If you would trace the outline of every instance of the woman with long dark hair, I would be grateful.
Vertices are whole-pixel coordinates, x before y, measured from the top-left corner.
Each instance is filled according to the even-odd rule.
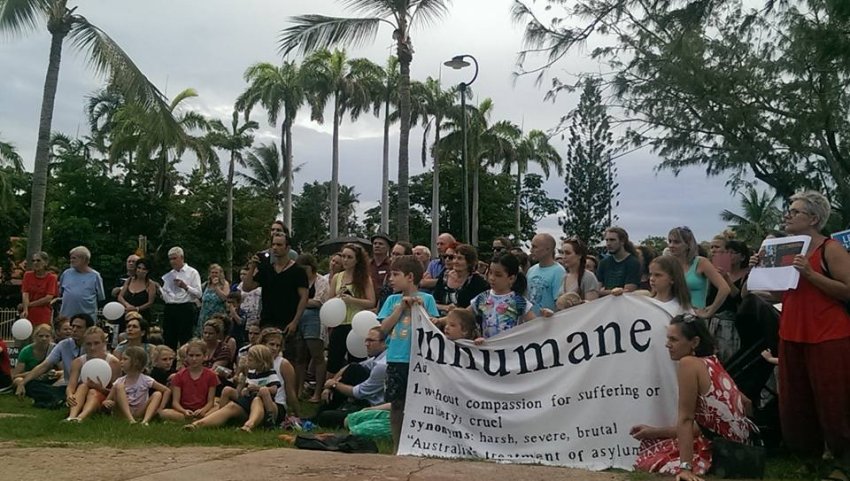
[[[150,310],[156,299],[156,284],[150,280],[150,266],[147,260],[139,258],[136,262],[136,267],[135,274],[127,279],[119,292],[117,299],[125,308],[125,315],[119,323],[119,332],[124,332],[126,327],[127,319],[126,314],[132,312],[137,312],[146,320],[150,323]]]
[[[676,475],[676,480],[689,481],[697,480],[710,469],[712,460],[712,443],[703,435],[703,429],[715,436],[739,443],[749,443],[752,426],[745,413],[746,400],[714,354],[716,347],[703,319],[689,314],[674,316],[667,329],[667,348],[672,361],[678,361],[678,421],[674,426],[657,427],[645,425],[636,425],[631,428],[630,434],[641,442],[640,449],[635,465],[637,470]]]
[[[570,293],[577,293],[582,300],[596,300],[599,296],[598,290],[599,284],[594,273],[586,269],[588,256],[589,252],[586,245],[581,241],[577,239],[568,239],[563,242],[562,249],[562,261],[567,271],[559,295]]]
[[[351,330],[351,323],[355,314],[361,311],[374,308],[376,304],[375,292],[372,286],[369,270],[369,262],[367,254],[364,248],[356,244],[346,244],[340,252],[343,270],[335,275],[331,281],[329,298],[339,297],[346,303],[346,317],[340,325],[334,327],[330,335],[328,347],[327,375],[332,378],[346,363],[346,358],[350,361],[357,359],[347,353],[346,340],[348,334]]]

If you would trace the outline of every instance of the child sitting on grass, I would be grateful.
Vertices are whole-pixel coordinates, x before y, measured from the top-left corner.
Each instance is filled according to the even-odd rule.
[[[94,326],[86,330],[83,340],[86,353],[73,360],[71,373],[66,390],[66,402],[70,409],[69,415],[64,421],[80,422],[99,410],[109,394],[112,383],[119,377],[121,370],[119,359],[107,352],[107,335],[100,327]],[[88,359],[102,359],[107,361],[112,370],[111,378],[105,386],[98,381],[88,380],[84,382],[80,379],[83,366]]]
[[[171,395],[172,399],[171,408],[161,410],[160,415],[163,419],[173,421],[186,421],[203,418],[214,409],[215,391],[219,383],[218,376],[210,369],[203,366],[204,359],[206,355],[207,347],[206,343],[198,339],[194,339],[178,350],[185,353],[184,361],[187,366],[181,368],[171,380]]]
[[[159,383],[165,385],[169,385],[172,377],[176,374],[175,363],[175,353],[168,345],[158,345],[153,347],[151,354],[151,364],[152,366],[150,375]]]
[[[247,357],[247,364],[249,371],[246,381],[236,386],[239,397],[203,418],[185,426],[186,430],[194,430],[201,427],[211,427],[223,425],[232,418],[247,418],[240,430],[250,432],[264,419],[267,427],[274,427],[278,422],[278,415],[281,411],[285,412],[285,408],[278,406],[274,401],[274,396],[281,385],[281,381],[274,369],[274,355],[271,349],[264,345],[255,345],[249,349]]]
[[[165,394],[168,392],[168,388],[142,372],[147,363],[147,354],[143,348],[138,346],[130,346],[124,351],[121,363],[125,375],[116,380],[107,399],[103,404],[104,408],[111,410],[115,407],[131,424],[135,424],[138,418],[142,419],[142,425],[147,425],[157,412]],[[153,394],[148,393],[152,389],[154,390]]]

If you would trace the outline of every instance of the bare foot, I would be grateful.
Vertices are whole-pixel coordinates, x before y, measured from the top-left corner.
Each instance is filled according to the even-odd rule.
[[[199,428],[198,427],[195,423],[191,423],[183,426],[183,429],[187,431],[194,431]]]

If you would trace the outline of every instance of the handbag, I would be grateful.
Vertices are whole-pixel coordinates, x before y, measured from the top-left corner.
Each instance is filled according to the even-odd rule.
[[[719,478],[737,478],[760,479],[764,477],[766,458],[766,450],[760,436],[757,431],[753,431],[750,438],[751,444],[741,443],[729,440],[720,436],[712,438],[712,460],[710,472]]]

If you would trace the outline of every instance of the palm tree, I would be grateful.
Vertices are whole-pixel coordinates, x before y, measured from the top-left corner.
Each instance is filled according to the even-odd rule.
[[[277,144],[269,143],[253,148],[247,155],[245,159],[246,166],[250,173],[238,173],[239,177],[246,181],[249,186],[257,190],[260,194],[268,197],[280,209],[284,209],[286,174],[283,168]]]
[[[438,80],[428,77],[424,83],[416,83],[410,88],[416,103],[420,104],[422,121],[425,126],[422,143],[422,163],[424,168],[426,161],[426,156],[429,149],[428,139],[430,131],[434,130],[434,141],[430,150],[433,164],[431,223],[431,246],[432,252],[436,252],[436,241],[440,231],[439,225],[440,219],[440,151],[436,147],[441,143],[441,133],[445,119],[451,114],[458,96],[458,90],[454,88],[443,90]]]
[[[280,148],[283,158],[284,179],[283,192],[283,212],[284,224],[291,229],[292,225],[293,152],[292,147],[292,128],[299,109],[305,102],[305,87],[302,72],[296,62],[286,61],[279,67],[266,63],[257,63],[246,70],[244,78],[249,85],[245,92],[237,99],[236,108],[245,111],[246,119],[255,104],[260,104],[267,112],[269,124],[275,125],[281,112],[283,113]]]
[[[127,153],[130,162],[152,162],[154,170],[154,193],[160,197],[167,197],[172,193],[174,168],[187,149],[193,151],[197,158],[203,171],[208,167],[217,168],[214,164],[210,166],[210,161],[216,157],[212,147],[205,135],[192,135],[192,132],[205,133],[209,127],[208,121],[201,114],[181,106],[184,102],[199,95],[194,89],[188,88],[178,93],[164,108],[166,113],[173,121],[173,125],[166,126],[158,120],[161,116],[158,110],[152,110],[134,101],[128,101],[115,112],[111,119],[111,128],[110,137],[112,144],[109,149],[112,163]]]
[[[382,103],[384,112],[383,147],[381,210],[380,232],[389,233],[389,214],[390,210],[389,201],[389,135],[390,125],[397,120],[396,116],[391,115],[390,107],[398,105],[399,62],[397,57],[390,56],[383,71],[384,78],[381,95],[382,102],[375,103],[375,114],[379,116]]]
[[[292,17],[293,25],[283,30],[280,39],[280,50],[285,54],[296,49],[303,54],[340,45],[359,46],[374,40],[382,23],[392,28],[392,37],[396,44],[396,53],[400,64],[399,93],[399,112],[400,126],[398,184],[399,193],[398,220],[398,240],[409,240],[409,211],[410,207],[409,184],[409,153],[408,148],[410,128],[410,70],[413,54],[410,32],[412,26],[426,26],[447,14],[451,0],[409,0],[401,1],[379,0],[345,0],[345,4],[353,10],[364,13],[367,17],[347,18],[331,17],[312,14]]]
[[[509,121],[502,121],[491,124],[490,119],[494,106],[493,101],[489,98],[485,98],[477,107],[467,106],[467,154],[472,176],[471,235],[470,243],[477,248],[478,240],[479,210],[479,171],[489,165],[500,164],[504,159],[513,155],[514,143],[512,139],[519,137],[519,127]],[[446,122],[446,128],[451,131],[441,142],[439,147],[445,153],[453,151],[460,152],[463,143],[461,124],[463,118],[459,109],[453,112],[452,119]]]
[[[720,215],[722,221],[731,222],[730,226],[740,239],[752,246],[758,246],[771,230],[775,229],[782,219],[782,213],[777,204],[779,197],[775,195],[771,196],[765,191],[760,193],[752,186],[748,186],[746,190],[741,196],[741,202],[742,214],[737,214],[727,210],[723,210]]]
[[[332,169],[330,199],[330,238],[339,237],[338,221],[339,205],[339,127],[346,112],[354,122],[365,110],[369,109],[380,90],[381,78],[381,67],[365,58],[348,59],[345,50],[320,50],[308,57],[302,65],[311,88],[307,94],[313,109],[313,118],[321,123],[324,119],[323,114],[327,101],[332,99],[333,121],[332,152]]]
[[[84,52],[88,59],[89,66],[97,73],[108,77],[113,85],[127,97],[148,107],[160,111],[160,123],[175,126],[167,111],[163,95],[142,73],[125,52],[106,33],[82,16],[76,13],[77,7],[68,8],[68,0],[0,0],[0,31],[15,34],[22,34],[33,30],[42,24],[46,26],[51,38],[48,66],[44,85],[33,174],[27,256],[42,249],[44,212],[48,176],[49,146],[53,113],[64,41],[69,38],[73,45]]]
[[[549,178],[553,166],[560,177],[563,173],[563,162],[557,151],[549,142],[549,137],[542,131],[534,129],[523,137],[520,129],[511,133],[511,140],[515,141],[511,154],[503,158],[501,163],[503,172],[509,174],[512,166],[516,165],[517,171],[515,189],[515,236],[519,240],[521,232],[521,203],[522,177],[527,173],[530,161],[536,163],[543,171],[545,178]]]
[[[254,140],[252,132],[260,126],[256,122],[246,119],[245,123],[239,125],[239,112],[234,110],[230,127],[226,127],[221,120],[216,119],[209,122],[209,132],[207,136],[210,144],[230,153],[227,180],[227,199],[226,242],[227,250],[226,266],[228,278],[232,279],[233,239],[233,197],[235,165],[245,166],[245,161],[242,152],[253,144]]]

